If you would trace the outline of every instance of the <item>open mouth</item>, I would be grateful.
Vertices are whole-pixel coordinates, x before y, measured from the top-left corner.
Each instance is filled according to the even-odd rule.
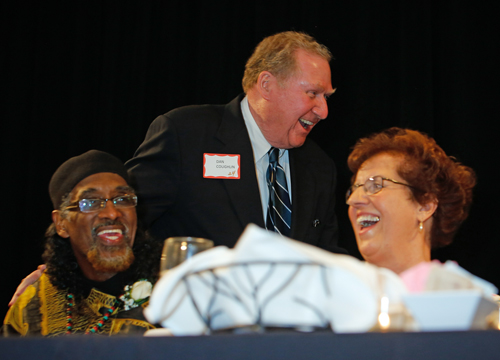
[[[105,240],[111,241],[115,241],[120,240],[123,236],[123,231],[120,229],[105,229],[107,230],[102,230],[97,233],[97,236]]]
[[[362,215],[357,218],[357,224],[363,229],[374,225],[380,221],[380,219],[378,216],[370,215]]]
[[[301,118],[300,117],[299,122],[304,129],[308,130],[309,128],[310,127],[314,125],[314,123],[305,119]]]

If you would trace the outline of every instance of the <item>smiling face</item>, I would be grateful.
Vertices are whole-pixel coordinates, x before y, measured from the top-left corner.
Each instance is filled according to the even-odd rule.
[[[118,272],[126,270],[135,259],[132,250],[137,226],[136,207],[116,208],[111,201],[107,201],[105,208],[98,211],[87,213],[76,211],[68,211],[67,216],[63,217],[60,211],[53,211],[53,218],[58,234],[64,238],[69,238],[77,261],[85,276],[91,280],[104,281]],[[112,199],[120,195],[133,194],[132,190],[121,176],[113,173],[97,173],[84,179],[77,184],[70,195],[70,203],[85,199]]]
[[[352,194],[348,201],[349,208],[348,213],[355,235],[359,250],[365,260],[375,265],[385,267],[399,273],[421,262],[430,260],[430,247],[429,242],[425,240],[425,232],[419,229],[419,221],[431,220],[427,209],[416,202],[412,197],[411,190],[406,186],[384,181],[382,191],[368,196],[361,185]],[[381,153],[370,158],[363,163],[357,172],[354,184],[364,184],[369,177],[380,176],[404,183],[407,182],[398,174],[397,169],[404,158],[386,153]]]
[[[277,78],[268,73],[268,89],[267,100],[263,114],[260,118],[256,120],[264,136],[272,146],[283,149],[293,148],[302,146],[313,127],[321,120],[326,118],[328,114],[327,99],[334,91],[331,84],[331,74],[329,64],[325,59],[317,55],[313,55],[298,49],[295,54],[299,71],[281,85]]]

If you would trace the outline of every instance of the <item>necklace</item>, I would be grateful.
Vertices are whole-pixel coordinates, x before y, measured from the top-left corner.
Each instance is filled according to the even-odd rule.
[[[146,279],[140,279],[132,285],[126,285],[124,289],[124,293],[119,297],[119,301],[115,298],[112,306],[108,308],[104,307],[105,310],[101,319],[92,327],[87,330],[84,334],[89,334],[98,333],[110,316],[120,305],[123,301],[123,310],[127,311],[143,304],[148,300],[152,289],[152,284]],[[67,321],[66,328],[66,334],[71,334],[73,331],[73,319],[74,297],[72,293],[68,292],[66,296],[67,301],[66,316]]]
[[[73,330],[73,320],[72,316],[74,304],[74,295],[71,293],[67,293],[67,307],[66,311],[67,317],[66,334],[71,334]],[[92,327],[85,332],[85,334],[90,334],[97,333],[99,330],[109,318],[109,316],[113,313],[116,308],[116,302],[111,308],[105,310],[102,318]]]

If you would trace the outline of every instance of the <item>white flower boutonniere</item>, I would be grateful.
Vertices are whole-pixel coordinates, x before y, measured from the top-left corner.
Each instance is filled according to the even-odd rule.
[[[124,303],[124,310],[127,311],[133,308],[137,307],[147,301],[152,291],[152,284],[146,279],[141,279],[132,285],[125,286],[123,295],[118,298]]]

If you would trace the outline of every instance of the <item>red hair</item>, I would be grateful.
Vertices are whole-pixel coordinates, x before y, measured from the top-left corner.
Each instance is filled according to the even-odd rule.
[[[394,127],[358,140],[348,158],[348,166],[354,174],[352,180],[353,182],[359,169],[364,162],[375,155],[382,153],[387,153],[402,156],[404,160],[399,165],[397,172],[409,185],[415,201],[423,205],[436,199],[438,205],[433,217],[433,223],[431,231],[431,244],[433,248],[450,244],[461,223],[467,218],[472,200],[472,190],[476,183],[476,177],[474,172],[471,168],[461,164],[452,157],[447,156],[441,147],[432,138],[418,131]]]

